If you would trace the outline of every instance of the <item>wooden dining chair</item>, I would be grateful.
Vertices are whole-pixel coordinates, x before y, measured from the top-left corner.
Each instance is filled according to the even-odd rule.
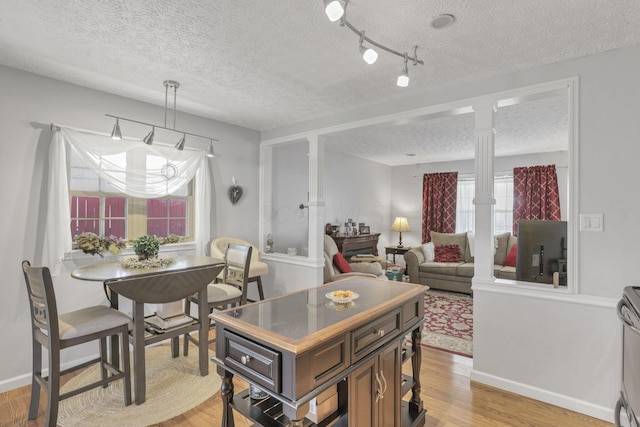
[[[123,313],[106,306],[93,306],[59,315],[51,276],[48,267],[32,267],[28,261],[23,261],[22,266],[29,298],[31,314],[33,355],[31,396],[28,419],[37,418],[40,395],[40,389],[44,388],[48,394],[45,426],[55,427],[57,423],[58,409],[60,401],[99,386],[106,387],[111,381],[124,379],[124,406],[131,405],[131,385],[128,328],[131,318]],[[100,363],[101,379],[85,386],[60,395],[60,380],[62,376],[96,363]],[[61,350],[98,339],[100,356],[92,360],[61,370]],[[122,354],[122,369],[111,364],[107,357],[107,337],[118,335]],[[42,376],[42,348],[47,348],[49,376]],[[112,352],[119,350],[111,348]]]
[[[249,275],[252,247],[232,244],[229,244],[225,252],[225,262],[224,277],[223,282],[208,284],[207,291],[208,301],[206,302],[208,306],[208,312],[212,313],[214,309],[224,309],[240,305],[247,304],[247,285],[249,281]],[[183,349],[184,356],[188,355],[188,347],[190,341],[197,345],[199,341],[188,333],[184,334]],[[199,304],[199,302],[196,294],[185,298],[185,314],[190,315],[192,303]],[[209,319],[201,319],[201,321],[209,321],[210,328],[214,325]],[[209,343],[216,342],[213,338]]]

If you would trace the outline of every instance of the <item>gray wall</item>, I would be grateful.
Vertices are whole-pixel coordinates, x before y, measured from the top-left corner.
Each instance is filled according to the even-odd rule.
[[[151,123],[162,124],[164,116],[164,108],[135,101],[0,66],[0,179],[2,183],[2,205],[0,231],[3,243],[0,247],[0,264],[4,277],[0,302],[0,322],[3,326],[2,339],[5,344],[0,351],[0,391],[26,384],[30,370],[31,345],[28,301],[20,264],[23,259],[28,259],[37,264],[41,262],[41,248],[45,227],[48,159],[48,149],[51,137],[50,123],[110,133],[114,121],[103,115],[107,113]],[[211,162],[214,185],[211,236],[230,235],[258,243],[258,205],[259,133],[253,130],[179,113],[176,128],[198,134],[209,135],[220,140],[215,146],[216,156]],[[73,280],[68,275],[77,263],[96,262],[84,256],[65,263],[63,274],[54,280],[60,311],[64,312],[91,304],[105,304],[101,284]],[[234,175],[244,190],[244,197],[233,207],[226,194]],[[64,360],[71,360],[88,354],[93,350],[87,349],[67,351]],[[127,136],[125,124],[121,123],[123,131]],[[202,141],[202,148],[206,148],[208,143]]]

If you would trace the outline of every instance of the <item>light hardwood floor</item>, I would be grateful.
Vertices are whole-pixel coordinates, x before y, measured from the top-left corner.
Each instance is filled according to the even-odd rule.
[[[453,427],[476,426],[498,427],[505,426],[540,426],[559,427],[612,426],[612,424],[498,389],[471,382],[472,359],[429,348],[423,348],[421,369],[422,395],[427,412],[426,427]],[[36,421],[26,421],[31,387],[28,386],[0,394],[0,426],[23,426],[34,427],[43,425],[46,400],[46,391],[41,394],[40,415]],[[221,406],[220,391],[199,406],[170,420],[157,424],[162,427],[186,427],[217,426],[221,425]],[[236,413],[235,419],[237,427],[246,427],[253,424]],[[235,378],[234,383],[236,390],[246,389],[246,383]]]

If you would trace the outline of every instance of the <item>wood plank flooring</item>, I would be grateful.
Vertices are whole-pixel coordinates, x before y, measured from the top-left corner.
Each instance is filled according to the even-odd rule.
[[[568,427],[601,427],[614,425],[609,423],[544,403],[470,381],[470,374],[472,367],[472,359],[447,353],[442,351],[423,347],[421,371],[422,389],[421,393],[427,413],[426,427],[462,427],[466,426],[509,427],[529,426]],[[46,392],[42,392],[39,418],[33,421],[26,421],[31,387],[27,386],[0,394],[0,426],[34,427],[43,425],[46,400]],[[174,418],[157,425],[161,427],[186,427],[217,426],[221,425],[221,406],[220,391],[199,406]],[[253,424],[236,413],[235,419],[237,427],[247,427]],[[247,387],[243,380],[234,379],[235,390],[241,390]],[[410,375],[410,363],[405,366],[406,373]],[[216,369],[211,369],[214,376]]]

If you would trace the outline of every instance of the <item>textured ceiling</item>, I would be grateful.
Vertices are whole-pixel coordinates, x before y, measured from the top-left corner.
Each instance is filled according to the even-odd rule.
[[[164,79],[179,81],[178,110],[259,130],[266,130],[352,110],[431,90],[640,43],[640,2],[636,0],[405,0],[397,3],[386,0],[350,1],[347,19],[373,39],[402,53],[419,44],[418,55],[426,65],[409,66],[410,88],[398,88],[394,82],[402,67],[402,59],[381,51],[378,63],[368,67],[358,55],[358,36],[325,17],[322,0],[221,0],[213,1],[191,0],[3,0],[0,16],[0,64],[151,103],[164,106]],[[412,141],[397,151],[420,153],[410,135],[453,133],[446,127],[468,119],[457,116],[442,118],[427,129],[416,124],[404,130],[390,129],[385,141],[396,136]],[[441,13],[452,13],[457,19],[451,27],[437,31],[428,23]],[[353,141],[361,146],[365,141]]]

